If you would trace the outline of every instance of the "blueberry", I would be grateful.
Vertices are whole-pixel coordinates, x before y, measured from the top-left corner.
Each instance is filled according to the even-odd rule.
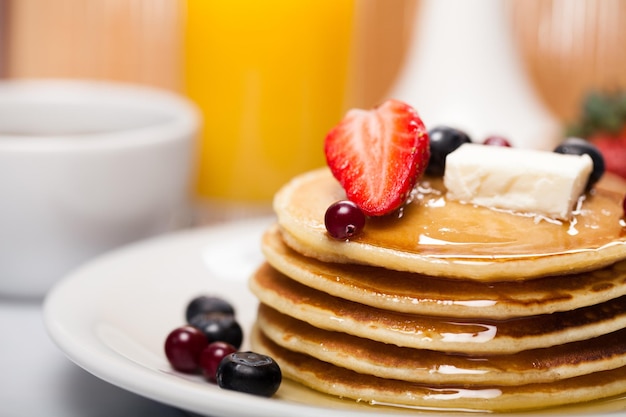
[[[426,174],[432,176],[443,176],[445,169],[445,161],[448,154],[452,152],[465,143],[471,143],[471,140],[467,134],[460,130],[444,126],[439,126],[429,131],[430,147],[430,158],[429,163],[426,169]]]
[[[217,383],[222,388],[261,396],[270,397],[278,390],[282,380],[282,374],[279,366],[271,357],[253,352],[236,352],[224,357],[220,363],[216,375]]]
[[[554,152],[564,154],[581,155],[586,154],[591,157],[593,164],[593,169],[590,175],[587,185],[587,191],[601,178],[605,171],[605,166],[604,159],[599,149],[591,143],[581,138],[572,137],[565,140],[554,149]]]
[[[232,345],[238,350],[241,345],[243,337],[243,332],[241,327],[232,314],[220,312],[214,312],[210,313],[204,313],[198,314],[191,318],[189,324],[197,328],[203,332],[209,343],[220,341],[228,343]]]
[[[234,307],[226,300],[212,296],[198,296],[189,302],[186,309],[185,316],[188,324],[195,315],[205,313],[220,312],[235,315]]]

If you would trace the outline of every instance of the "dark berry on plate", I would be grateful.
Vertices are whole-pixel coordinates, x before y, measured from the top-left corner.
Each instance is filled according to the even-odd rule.
[[[429,131],[430,145],[430,159],[426,170],[426,174],[432,176],[443,176],[445,169],[445,161],[448,154],[449,154],[465,143],[469,143],[472,141],[467,134],[460,130],[445,126],[439,126]]]
[[[565,140],[554,149],[554,152],[565,154],[581,155],[586,154],[590,156],[593,162],[593,169],[590,175],[587,185],[587,189],[589,189],[601,178],[605,171],[605,165],[603,156],[597,147],[584,139],[572,137]]]
[[[625,194],[623,201],[622,200],[623,211],[623,215],[626,220],[626,196]]]
[[[505,138],[501,136],[490,136],[485,139],[483,143],[484,145],[495,146],[511,147],[511,143]]]
[[[209,343],[220,341],[226,342],[232,345],[237,349],[241,346],[243,335],[242,329],[232,314],[217,312],[209,313],[197,314],[191,319],[190,324],[203,332]]]
[[[221,298],[213,296],[206,296],[202,295],[195,298],[188,303],[185,314],[188,324],[192,318],[197,314],[219,312],[235,315],[234,307],[227,301]]]
[[[271,357],[253,352],[238,352],[228,355],[221,361],[217,371],[217,384],[222,388],[261,396],[270,397],[278,390],[282,380],[282,374],[279,366]]]
[[[173,368],[179,371],[188,373],[195,372],[199,369],[200,359],[201,353],[208,344],[207,338],[201,331],[194,327],[190,326],[182,326],[171,331],[167,337],[165,343],[164,348],[167,359]]]
[[[349,239],[358,235],[363,230],[366,221],[366,217],[362,210],[354,203],[348,200],[344,200],[333,203],[326,211],[324,220],[327,231],[333,238],[342,240]]]
[[[236,352],[236,348],[232,345],[228,343],[220,341],[217,341],[209,344],[202,352],[200,358],[200,367],[205,378],[211,382],[216,383],[216,376],[218,367],[222,359],[229,354]]]

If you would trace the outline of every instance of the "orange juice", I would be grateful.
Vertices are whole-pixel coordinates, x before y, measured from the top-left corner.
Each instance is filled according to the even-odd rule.
[[[269,202],[275,191],[293,175],[324,164],[323,141],[328,130],[341,119],[345,110],[346,90],[354,21],[354,0],[188,0],[185,48],[185,63],[186,93],[200,108],[204,117],[204,125],[200,143],[197,191],[200,198],[254,203]]]

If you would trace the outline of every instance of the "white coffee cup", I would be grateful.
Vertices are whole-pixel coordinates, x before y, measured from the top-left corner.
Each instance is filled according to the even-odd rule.
[[[59,80],[0,81],[0,295],[40,297],[60,278],[85,261],[111,249],[184,226],[188,221],[196,134],[199,128],[199,113],[189,101],[173,93],[153,88],[108,82]]]

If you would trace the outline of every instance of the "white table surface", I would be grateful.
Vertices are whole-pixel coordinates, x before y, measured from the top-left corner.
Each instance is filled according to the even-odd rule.
[[[44,325],[41,304],[41,300],[4,299],[0,294],[0,417],[110,417],[125,416],[173,417],[190,416],[187,412],[147,399],[124,390],[97,378],[71,362],[49,337]]]

